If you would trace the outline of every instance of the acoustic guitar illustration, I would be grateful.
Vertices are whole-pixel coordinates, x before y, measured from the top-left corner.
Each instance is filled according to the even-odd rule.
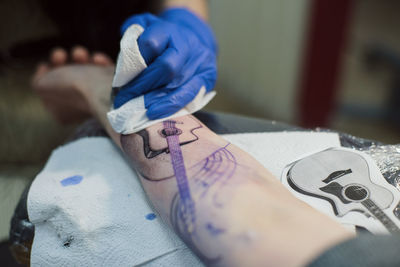
[[[141,136],[143,140],[144,152],[146,157],[150,159],[155,157],[163,153],[169,153],[169,149],[166,141],[161,145],[152,144],[152,140],[156,139],[157,137],[150,135],[154,134],[158,135],[164,138],[166,138],[168,135],[165,128],[162,124],[158,124],[151,127],[156,127],[159,129],[156,131],[151,131],[143,130],[136,133]],[[175,134],[179,136],[180,146],[186,145],[198,140],[198,136],[196,135],[194,131],[202,127],[198,122],[193,119],[191,120],[187,120],[184,124],[177,120],[170,120],[174,122]]]
[[[167,141],[169,137],[175,136],[174,140],[179,147],[183,147],[199,140],[196,131],[202,128],[202,126],[196,119],[186,119],[184,123],[178,118],[176,119],[167,120],[168,123],[158,123],[151,126],[147,129],[142,130],[132,135],[138,135],[142,141],[143,156],[145,157],[147,161],[156,161],[158,166],[164,170],[163,172],[158,172],[153,168],[141,168],[140,166],[136,166],[136,170],[145,180],[158,181],[172,178],[174,175],[173,168],[171,168],[170,155],[170,147]],[[126,154],[132,157],[132,161],[136,161],[138,156],[135,150],[136,142],[128,135],[121,135],[121,143]],[[165,160],[160,160],[161,155],[167,156]],[[132,146],[134,150],[130,150]]]
[[[371,180],[369,167],[367,161],[359,154],[351,151],[338,149],[330,149],[312,155],[296,162],[291,166],[287,174],[287,180],[289,185],[295,190],[300,193],[326,200],[330,203],[336,216],[341,217],[350,212],[360,212],[369,217],[371,216],[378,220],[390,233],[399,233],[399,220],[393,214],[394,195],[389,189],[375,183]]]

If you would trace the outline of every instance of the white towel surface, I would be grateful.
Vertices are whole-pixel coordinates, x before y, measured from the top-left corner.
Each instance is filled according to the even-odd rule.
[[[112,85],[114,87],[120,87],[126,84],[142,72],[147,66],[140,52],[137,42],[137,40],[144,30],[139,24],[132,24],[126,31],[120,43],[120,52],[117,61],[116,69]],[[146,110],[144,100],[144,96],[140,96],[129,101],[117,109],[112,109],[107,115],[109,121],[114,130],[119,133],[128,134],[139,131],[151,125],[161,121],[162,120],[150,120],[146,115]],[[200,90],[196,97],[187,105],[184,108],[167,118],[177,117],[193,113],[204,107],[216,94],[214,91],[207,93],[204,86],[200,88]]]
[[[140,264],[148,266],[202,266],[198,260],[175,235],[168,227],[164,225],[149,203],[135,173],[130,167],[116,147],[106,138],[96,137],[82,139],[58,148],[54,151],[42,172],[35,178],[28,195],[28,210],[29,218],[35,225],[35,235],[31,255],[32,266],[132,266]],[[306,154],[313,153],[334,146],[339,146],[339,136],[334,133],[285,132],[283,133],[254,133],[225,135],[224,138],[250,153],[278,178],[284,166]]]
[[[199,262],[169,228],[163,224],[148,202],[135,173],[131,169],[117,148],[106,138],[85,138],[61,147],[54,151],[42,172],[37,176],[32,185],[28,197],[28,210],[29,218],[35,225],[35,235],[31,255],[31,266],[132,266],[146,263],[152,260],[161,260],[165,264],[169,266],[176,264],[183,266],[199,266]],[[184,255],[186,257],[177,257],[169,254]]]

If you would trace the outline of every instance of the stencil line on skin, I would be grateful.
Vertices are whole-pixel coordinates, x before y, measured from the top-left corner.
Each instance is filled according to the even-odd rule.
[[[197,170],[192,176],[194,181],[194,185],[193,192],[197,197],[198,194],[200,198],[204,198],[212,187],[220,188],[225,185],[234,174],[238,165],[236,159],[232,153],[227,149],[230,144],[230,143],[221,148],[215,151],[205,159],[194,165],[191,169]],[[215,193],[212,197],[213,201],[216,206],[221,207],[221,203],[218,203],[217,198],[219,194]],[[216,189],[216,192],[220,190]]]
[[[180,211],[187,232],[191,233],[194,231],[195,215],[195,205],[190,192],[188,180],[184,163],[182,152],[180,147],[179,138],[180,131],[175,127],[176,121],[163,121],[164,128],[163,133],[165,134],[171,158],[173,169],[176,179],[181,203],[179,213]]]
[[[153,181],[159,181],[175,177],[178,189],[172,201],[170,210],[171,218],[171,223],[176,231],[185,242],[206,265],[213,265],[221,260],[221,256],[217,254],[212,256],[206,256],[202,250],[196,245],[202,237],[197,234],[205,230],[210,235],[217,238],[226,231],[223,227],[214,225],[213,218],[208,218],[207,222],[203,222],[197,221],[196,215],[197,209],[195,205],[194,198],[209,198],[217,209],[223,208],[224,202],[219,193],[222,187],[226,185],[233,176],[237,168],[238,164],[234,155],[228,150],[229,142],[224,146],[217,149],[206,157],[187,169],[186,169],[182,152],[181,147],[190,142],[183,142],[180,139],[182,133],[181,129],[176,128],[176,125],[183,124],[178,121],[169,120],[163,122],[163,129],[157,132],[166,139],[167,147],[162,149],[157,150],[150,148],[149,135],[144,132],[139,135],[143,138],[144,155],[149,159],[157,156],[163,153],[170,154],[171,163],[174,175],[155,180],[150,177],[142,177],[145,179]],[[199,137],[192,132],[202,127],[198,126],[189,131],[196,137],[194,141],[198,141]],[[191,177],[190,184],[188,178],[189,172]]]
[[[194,173],[190,175],[193,182],[190,187],[192,196],[198,198],[210,198],[215,208],[219,209],[223,208],[223,202],[219,200],[221,187],[225,185],[235,172],[238,165],[235,157],[228,149],[229,143],[222,147],[216,150],[208,156],[190,168]],[[199,231],[203,233],[202,228],[198,228],[196,231],[191,233],[187,231],[185,222],[180,211],[181,205],[181,200],[178,192],[172,201],[171,210],[171,222],[174,227],[176,232],[180,233],[181,237],[202,261],[208,266],[214,265],[221,261],[222,257],[217,253],[214,255],[206,255],[203,250],[199,248],[196,244],[202,237],[198,235]],[[213,221],[214,217],[209,217],[205,223],[201,224],[211,237],[218,238],[226,232],[226,228],[217,225],[218,223]],[[200,227],[198,224],[196,227]]]

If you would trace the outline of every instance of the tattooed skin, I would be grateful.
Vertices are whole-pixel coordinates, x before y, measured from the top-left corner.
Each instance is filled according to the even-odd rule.
[[[223,203],[218,200],[219,193],[218,195],[219,188],[223,186],[232,176],[236,170],[237,164],[235,157],[227,148],[229,144],[219,149],[203,160],[190,168],[192,182],[190,187],[192,194],[197,199],[202,199],[208,197],[212,200],[213,206],[217,209],[223,208]],[[219,255],[215,255],[214,257],[208,257],[197,248],[196,241],[202,237],[200,233],[205,231],[195,231],[189,232],[185,224],[185,215],[182,211],[182,204],[183,206],[182,196],[177,194],[174,198],[171,207],[171,221],[176,232],[180,233],[181,237],[201,259],[205,263],[208,265],[216,264],[221,259]],[[203,226],[209,234],[215,237],[225,232],[224,228],[215,227],[213,222],[210,221]]]
[[[315,254],[312,246],[326,245],[330,240],[341,238],[348,235],[324,216],[320,216],[316,211],[295,198],[286,188],[261,165],[249,155],[212,132],[192,116],[185,116],[153,125],[138,133],[120,136],[121,146],[128,158],[139,175],[143,187],[161,218],[170,225],[186,244],[206,265],[229,266],[278,266],[295,266],[308,263]],[[314,235],[308,235],[310,228],[314,231],[316,225],[326,225],[331,231],[326,231],[322,228]],[[287,255],[287,249],[300,252],[291,257]],[[314,218],[314,224],[310,225],[309,218]],[[296,236],[296,242],[292,242],[292,236]]]
[[[195,131],[202,128],[202,125],[194,119],[183,122],[178,120],[169,120],[165,121],[157,129],[149,131],[145,129],[134,135],[140,136],[141,140],[143,154],[146,160],[158,160],[158,164],[166,162],[172,167],[172,173],[165,176],[153,175],[151,169],[138,169],[139,173],[145,180],[155,183],[175,180],[178,189],[171,201],[169,219],[172,226],[190,248],[200,257],[202,261],[208,265],[216,264],[220,259],[220,255],[214,251],[205,253],[201,250],[197,244],[201,242],[205,235],[210,236],[217,237],[225,233],[224,227],[220,226],[210,218],[205,221],[197,219],[196,215],[199,211],[195,204],[200,200],[207,199],[217,211],[223,208],[223,201],[219,199],[219,194],[220,188],[224,186],[233,175],[238,165],[235,156],[229,150],[229,142],[220,147],[216,147],[215,151],[206,155],[188,166],[182,154],[182,148],[183,148],[200,140]],[[132,150],[138,150],[137,144],[134,149],[130,148],[134,143],[126,137],[121,137],[121,143],[125,151],[129,155],[133,155]],[[153,142],[152,138],[158,138],[159,142]],[[137,157],[132,160],[137,162]],[[166,140],[163,143],[161,139]]]
[[[239,149],[213,133],[193,117],[186,116],[181,119],[168,120],[150,127],[136,134],[121,136],[121,144],[124,151],[128,156],[142,179],[142,184],[146,192],[151,195],[151,201],[161,216],[201,260],[208,266],[213,265],[229,266],[235,263],[231,251],[227,251],[221,244],[228,244],[236,249],[247,247],[253,243],[254,238],[248,230],[260,227],[259,221],[250,219],[253,215],[253,198],[257,198],[257,204],[262,207],[265,203],[258,201],[259,197],[263,192],[266,181],[261,174],[266,170],[246,154],[238,154]],[[247,195],[248,190],[252,190],[251,196]],[[243,227],[244,222],[247,228]],[[230,259],[224,256],[229,255]]]

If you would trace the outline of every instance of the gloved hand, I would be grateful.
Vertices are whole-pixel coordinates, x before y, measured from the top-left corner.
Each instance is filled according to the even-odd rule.
[[[184,8],[173,8],[165,11],[157,17],[151,14],[136,15],[128,18],[121,28],[123,34],[131,24],[139,24],[145,29],[138,41],[139,49],[148,67],[129,83],[121,87],[114,100],[114,108],[118,108],[126,102],[140,95],[144,95],[145,105],[149,119],[159,119],[173,114],[191,102],[203,85],[208,93],[213,88],[217,77],[216,62],[217,44],[211,28],[197,16]]]

